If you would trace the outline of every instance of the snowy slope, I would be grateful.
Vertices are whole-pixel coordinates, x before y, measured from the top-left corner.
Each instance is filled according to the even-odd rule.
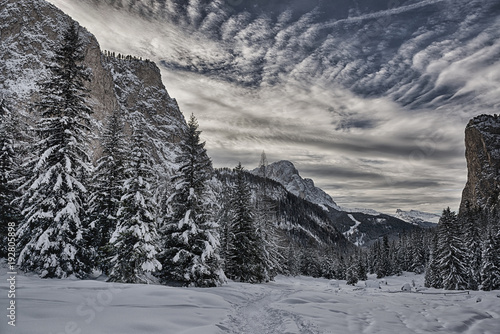
[[[281,334],[325,334],[329,333],[356,334],[396,334],[431,333],[497,334],[500,326],[500,291],[443,294],[445,291],[430,289],[403,293],[400,288],[406,283],[420,287],[423,281],[423,275],[406,274],[400,277],[391,277],[381,281],[381,289],[365,288],[365,282],[360,282],[354,287],[345,285],[345,281],[333,281],[303,277],[288,277],[280,276],[272,283],[255,285],[232,282],[222,287],[209,289],[183,288],[149,285],[113,284],[100,281],[60,280],[42,279],[17,275],[17,320],[15,328],[8,325],[5,316],[0,322],[0,333],[5,334],[66,333],[95,334],[107,334],[111,333],[130,334],[146,333],[153,334]],[[0,268],[1,309],[6,310],[6,269]],[[368,286],[379,286],[372,281]]]
[[[343,235],[353,242],[356,246],[360,246],[364,244],[364,240],[365,235],[361,233],[359,237],[357,237],[355,241],[352,240],[352,236],[355,235],[359,234],[359,232],[358,228],[361,224],[361,222],[357,220],[350,214],[348,214],[348,216],[354,223],[354,225],[350,227],[348,231],[344,232],[343,231]]]
[[[412,224],[423,227],[433,227],[439,222],[440,216],[435,214],[423,212],[415,210],[405,211],[398,209],[393,216],[397,218]]]

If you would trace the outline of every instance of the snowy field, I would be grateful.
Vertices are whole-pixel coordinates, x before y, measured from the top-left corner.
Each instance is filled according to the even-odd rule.
[[[378,290],[376,281],[370,281],[367,288],[362,281],[355,287],[347,286],[344,281],[333,281],[303,277],[278,277],[275,282],[257,285],[230,283],[222,287],[209,289],[179,288],[151,285],[111,284],[98,280],[44,280],[31,276],[16,275],[16,327],[9,326],[7,314],[8,298],[7,271],[3,266],[0,270],[0,306],[5,314],[1,318],[0,333],[37,334],[135,334],[152,333],[175,334],[213,334],[233,333],[237,334],[294,333],[314,334],[321,333],[355,334],[368,333],[441,333],[500,334],[500,291],[488,292],[475,292],[455,294],[431,289],[415,292],[423,282],[423,275],[407,274],[401,277],[389,277]],[[407,282],[412,288],[412,292],[401,292],[401,288]]]

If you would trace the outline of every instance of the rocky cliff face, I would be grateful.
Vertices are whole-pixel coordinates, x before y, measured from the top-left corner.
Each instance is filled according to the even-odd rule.
[[[176,145],[182,133],[186,128],[186,124],[175,100],[170,97],[162,83],[159,69],[154,63],[135,59],[128,60],[105,56],[102,52],[96,38],[84,28],[80,26],[79,33],[84,48],[85,58],[84,63],[92,71],[92,80],[88,87],[90,91],[89,103],[93,106],[94,131],[92,135],[94,152],[99,152],[97,139],[107,117],[115,110],[121,110],[129,126],[133,126],[140,119],[145,120],[152,140],[152,146],[159,163],[167,167],[172,164],[176,150]],[[46,66],[69,24],[76,24],[73,20],[54,6],[43,0],[0,0],[0,97],[8,100],[15,110],[25,114],[32,119],[36,119],[36,114],[30,114],[30,105],[37,97],[37,87],[36,82],[47,75]]]
[[[465,133],[466,156],[468,171],[468,179],[462,194],[462,199],[460,207],[460,212],[464,211],[467,201],[472,208],[480,208],[485,209],[498,208],[500,188],[500,116],[494,115],[481,115],[470,120],[466,128]]]
[[[339,209],[338,205],[333,200],[330,196],[321,189],[315,186],[313,180],[306,178],[302,178],[292,162],[284,160],[270,164],[266,168],[266,177],[274,180],[284,185],[287,190],[300,198],[320,206],[326,210],[329,208]],[[251,171],[256,175],[263,176],[261,170],[258,168]]]
[[[36,96],[36,82],[47,75],[45,67],[62,37],[64,30],[73,20],[55,7],[44,1],[38,0],[1,0],[0,5],[0,57],[3,61],[0,65],[0,75],[3,79],[0,83],[0,93],[21,109],[28,110],[28,105]],[[91,100],[96,118],[100,120],[107,111],[117,107],[118,103],[113,91],[113,79],[110,72],[105,69],[101,61],[101,52],[97,40],[85,28],[80,28],[80,37],[84,44],[85,64],[92,70],[92,82],[88,87],[91,91]]]

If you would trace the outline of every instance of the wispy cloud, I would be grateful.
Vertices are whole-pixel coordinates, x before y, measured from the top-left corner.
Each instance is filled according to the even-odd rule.
[[[50,0],[94,32],[104,49],[146,57],[161,63],[164,82],[171,96],[176,98],[185,114],[195,113],[199,119],[208,150],[216,166],[234,166],[239,160],[251,169],[258,163],[260,153],[264,148],[270,160],[292,160],[304,176],[312,178],[342,205],[390,211],[400,208],[439,212],[446,206],[457,207],[466,176],[463,139],[463,130],[468,119],[478,113],[495,113],[500,105],[500,10],[493,0],[486,0],[475,5],[467,1],[422,1],[370,13],[352,11],[349,17],[333,18],[320,9],[297,13],[292,9],[261,12],[240,10],[242,6],[232,7],[224,0],[209,1],[191,0],[183,7],[178,1],[153,2],[155,6],[129,0],[131,10],[111,8],[104,1]]]

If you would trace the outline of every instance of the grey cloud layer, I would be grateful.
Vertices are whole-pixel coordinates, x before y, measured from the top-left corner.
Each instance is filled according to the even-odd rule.
[[[208,1],[190,0],[185,7],[176,1],[154,2],[124,1],[124,10],[109,9],[102,0],[97,8],[95,1],[51,0],[94,32],[104,49],[148,57],[161,64],[166,88],[177,99],[185,115],[193,112],[198,116],[209,151],[217,166],[233,166],[239,161],[253,169],[263,148],[271,161],[285,159],[293,161],[305,177],[312,178],[341,204],[391,211],[398,207],[438,212],[449,205],[456,208],[466,177],[463,143],[463,130],[468,119],[479,113],[495,113],[500,105],[500,7],[495,0],[471,1],[414,1],[392,8],[383,1],[373,2],[375,7],[389,9],[370,13],[353,8],[348,15],[327,15],[321,8],[310,11],[283,10],[282,1],[274,12],[245,11],[243,5],[232,8],[223,0]]]

